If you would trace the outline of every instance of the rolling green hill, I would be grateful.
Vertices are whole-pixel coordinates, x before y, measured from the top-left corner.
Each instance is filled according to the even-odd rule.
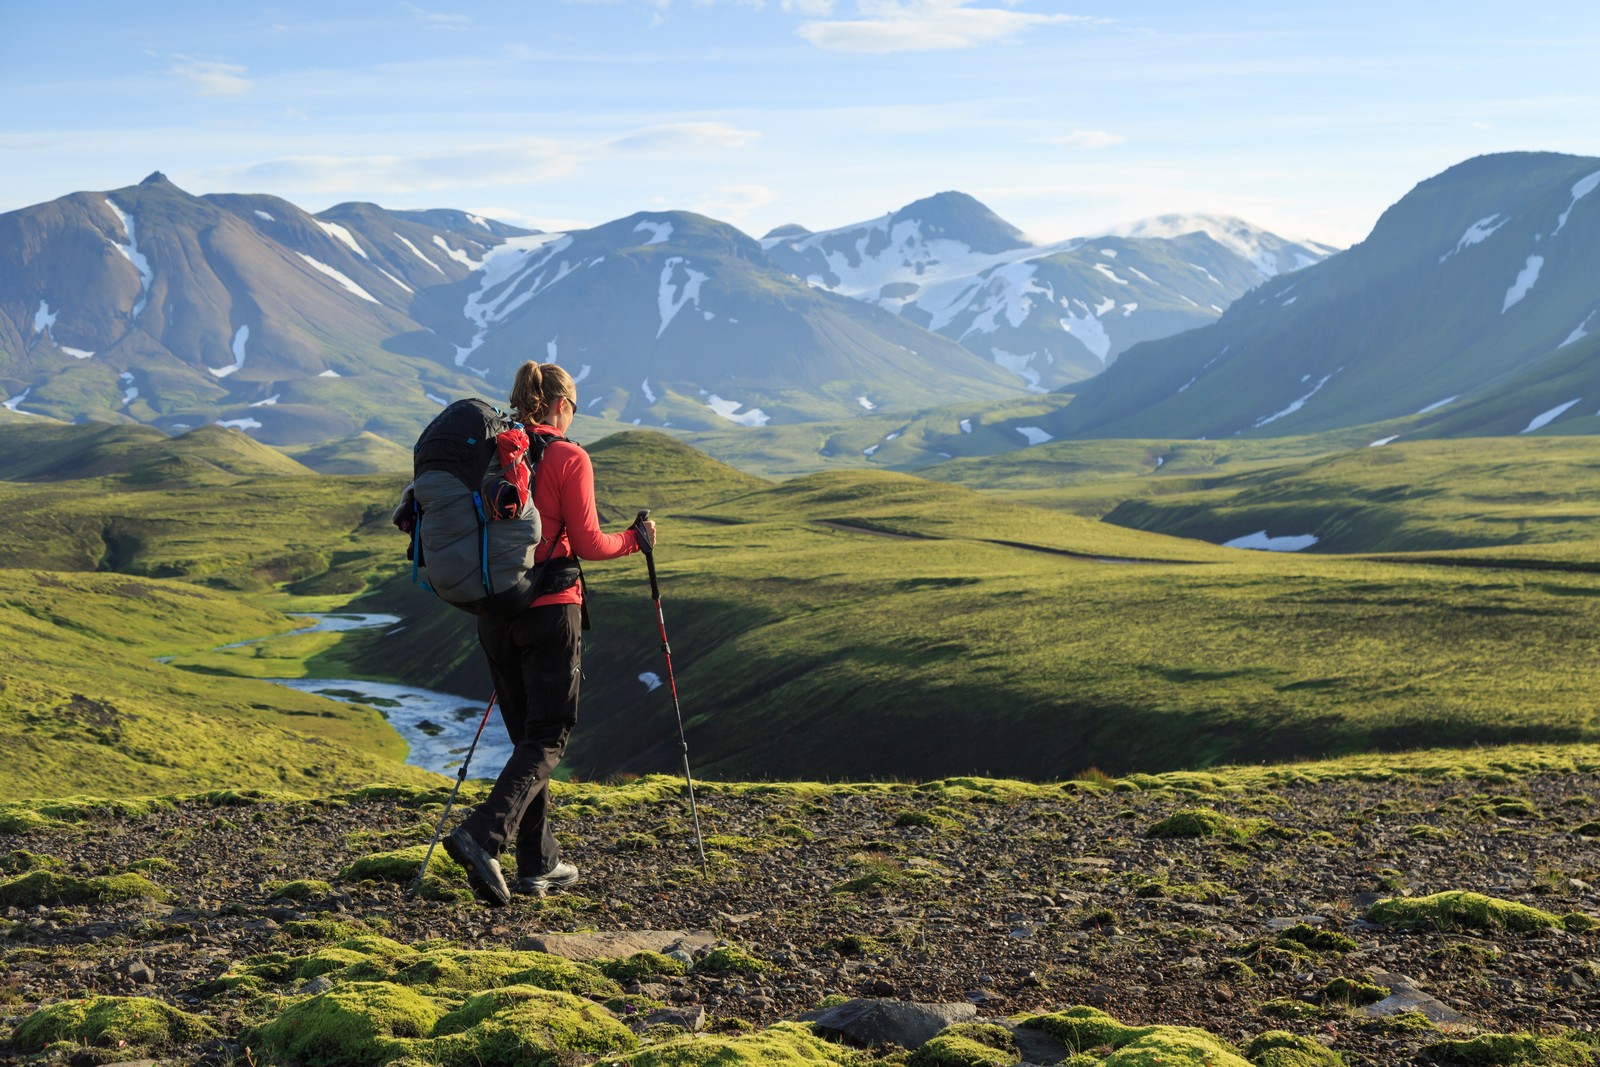
[[[954,484],[883,471],[828,471],[774,484],[737,471],[658,433],[628,431],[596,443],[593,454],[605,525],[617,530],[644,506],[660,521],[662,591],[695,767],[711,777],[926,778],[969,772],[1056,779],[1095,766],[1119,773],[1431,746],[1600,740],[1592,646],[1600,614],[1592,574],[1600,549],[1562,489],[1530,489],[1525,473],[1534,467],[1576,484],[1593,455],[1579,439],[1509,442],[1523,451],[1505,457],[1466,442],[1354,451],[1218,480],[1200,471],[1284,458],[1231,445],[1172,447],[1173,482],[1238,483],[1235,495],[1299,472],[1324,472],[1302,497],[1368,494],[1373,526],[1414,530],[1414,538],[1364,547],[1429,549],[1429,558],[1359,559],[1240,552],[1018,503]],[[39,708],[66,707],[74,691],[102,704],[187,707],[204,698],[223,706],[259,667],[251,649],[195,655],[230,639],[285,629],[263,608],[342,603],[404,615],[404,627],[284,646],[309,676],[387,678],[480,698],[489,689],[468,618],[411,587],[401,539],[386,524],[398,477],[230,475],[196,487],[130,481],[125,471],[87,480],[0,484],[6,623],[22,655],[4,720],[15,733]],[[679,758],[670,700],[643,677],[664,672],[642,559],[590,564],[594,629],[586,638],[584,712],[567,763],[579,777],[674,768]],[[41,620],[70,614],[25,596],[59,582],[92,616],[102,585],[147,577],[152,607],[207,596],[196,634],[164,638],[165,615],[138,636]],[[1482,548],[1441,568],[1451,531],[1512,530],[1517,523],[1546,529],[1548,544]],[[61,662],[117,662],[108,678],[63,683]],[[338,707],[271,688],[249,703],[275,708]],[[1143,460],[1109,448],[1091,461],[1119,478]],[[68,652],[35,649],[65,628],[78,643]],[[171,443],[180,452],[218,443],[202,435]],[[189,672],[146,662],[176,651]],[[142,448],[123,443],[130,470]]]

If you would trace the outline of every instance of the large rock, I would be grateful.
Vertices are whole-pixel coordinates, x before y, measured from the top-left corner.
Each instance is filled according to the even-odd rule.
[[[676,949],[692,954],[696,949],[711,946],[719,939],[708,931],[681,931],[633,930],[583,934],[539,934],[522,939],[516,946],[519,950],[543,952],[576,961],[599,959],[624,959],[637,953],[647,951],[665,954]]]
[[[917,1049],[949,1025],[975,1020],[977,1007],[967,1002],[933,1004],[864,998],[802,1016],[804,1020],[813,1022],[819,1029],[865,1046],[891,1044],[910,1049]]]
[[[1378,971],[1371,974],[1373,981],[1389,988],[1391,995],[1375,1003],[1356,1008],[1356,1014],[1379,1017],[1399,1014],[1405,1012],[1420,1012],[1441,1029],[1449,1031],[1461,1031],[1473,1029],[1474,1025],[1470,1019],[1418,988],[1411,979],[1403,975]]]

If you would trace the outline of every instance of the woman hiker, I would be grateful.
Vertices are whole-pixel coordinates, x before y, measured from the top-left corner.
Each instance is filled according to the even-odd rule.
[[[549,780],[562,757],[577,716],[585,591],[576,560],[608,560],[654,546],[655,523],[646,519],[618,534],[604,534],[599,527],[590,458],[579,446],[562,438],[575,416],[577,396],[573,378],[557,364],[527,362],[517,370],[509,402],[514,414],[534,434],[549,435],[532,488],[544,535],[536,551],[536,562],[551,560],[543,590],[526,609],[507,619],[479,618],[478,635],[514,749],[488,796],[443,842],[447,853],[464,867],[475,894],[488,906],[508,905],[512,892],[537,896],[573,884],[579,875],[576,865],[562,860],[549,821]],[[497,857],[513,847],[519,876],[514,887],[508,887]]]

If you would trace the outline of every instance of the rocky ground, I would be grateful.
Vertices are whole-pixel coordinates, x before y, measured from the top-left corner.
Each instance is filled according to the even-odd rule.
[[[617,976],[623,995],[604,998],[614,1014],[650,1017],[719,1034],[751,1033],[846,997],[973,1005],[983,1019],[1093,1005],[1126,1024],[1200,1027],[1240,1050],[1269,1029],[1304,1035],[1352,1065],[1451,1062],[1439,1042],[1486,1033],[1567,1034],[1558,1055],[1473,1062],[1581,1063],[1600,1018],[1600,937],[1582,917],[1600,915],[1600,775],[1539,774],[1488,781],[1389,777],[1217,790],[1201,776],[1181,788],[1102,782],[1040,787],[972,780],[889,787],[704,786],[699,807],[711,863],[700,872],[687,804],[677,790],[649,780],[629,787],[567,789],[558,802],[560,835],[583,880],[569,892],[492,911],[474,902],[439,849],[424,897],[407,896],[405,855],[352,870],[359,860],[427,843],[445,795],[378,791],[319,801],[207,797],[122,811],[92,806],[28,829],[15,806],[0,821],[0,862],[9,868],[0,928],[0,1061],[120,1058],[85,1033],[42,1052],[17,1029],[39,1006],[105,995],[150,998],[196,1015],[212,1029],[141,1050],[134,1040],[121,1058],[213,1063],[316,1062],[316,1056],[243,1049],[250,1030],[319,986],[238,982],[256,961],[294,959],[359,934],[468,950],[552,948],[561,932],[686,931],[687,972]],[[1465,890],[1539,911],[1478,903],[1479,914],[1428,911],[1416,923],[1371,907],[1382,898],[1415,897]],[[733,966],[698,966],[718,941],[737,948]],[[1114,1051],[1105,1043],[1076,1062],[1099,1062]]]

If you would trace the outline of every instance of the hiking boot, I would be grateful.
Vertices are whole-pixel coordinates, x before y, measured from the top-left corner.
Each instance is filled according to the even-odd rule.
[[[463,828],[458,827],[443,842],[446,853],[465,869],[469,884],[480,901],[489,907],[503,907],[509,903],[511,894],[496,858],[492,856]]]
[[[549,871],[537,876],[528,876],[520,878],[514,886],[514,892],[520,895],[543,896],[550,891],[564,889],[574,884],[579,878],[578,868],[573,864],[562,861]]]

